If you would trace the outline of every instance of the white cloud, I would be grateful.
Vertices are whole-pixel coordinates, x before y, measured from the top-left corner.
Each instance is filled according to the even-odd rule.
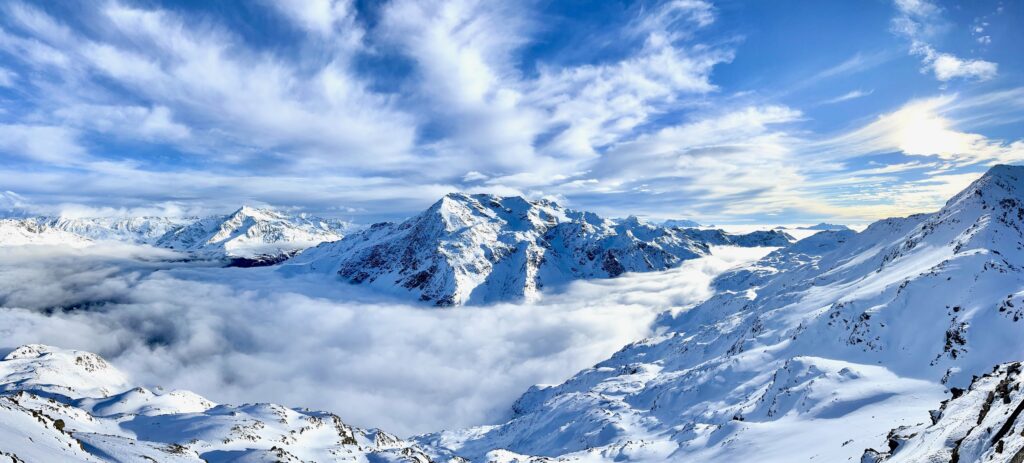
[[[509,304],[439,310],[394,302],[332,280],[294,278],[280,281],[271,269],[218,269],[154,263],[169,252],[150,248],[96,246],[80,250],[27,247],[7,248],[0,267],[0,333],[0,349],[34,341],[98,352],[148,385],[190,389],[221,402],[273,401],[291,406],[306,406],[338,412],[346,421],[406,434],[499,421],[516,397],[532,384],[558,382],[613,353],[626,343],[647,335],[656,315],[663,310],[682,307],[709,296],[709,278],[740,260],[756,257],[749,252],[688,262],[683,268],[663,273],[631,275],[612,280],[580,282],[533,305]],[[80,309],[46,314],[41,308],[73,305]],[[153,272],[168,265],[178,270]]]
[[[15,83],[18,76],[14,71],[0,67],[0,87],[13,87]]]
[[[911,53],[921,57],[926,70],[932,71],[937,80],[945,82],[957,78],[968,78],[982,81],[994,78],[998,71],[998,63],[977,59],[964,59],[948,53],[938,51],[927,41],[941,29],[939,25],[941,13],[939,8],[927,0],[895,0],[900,15],[893,20],[893,29],[897,33],[911,39]]]
[[[30,125],[20,124],[0,124],[0,151],[13,156],[49,163],[62,164],[68,164],[80,160],[86,156],[86,150],[76,141],[77,135],[73,130],[59,126]]]
[[[150,108],[138,106],[76,105],[58,109],[54,114],[68,125],[95,130],[99,132],[148,140],[168,140],[173,141],[187,138],[190,134],[189,128],[174,121],[171,112],[167,107],[161,106]]]
[[[251,50],[235,34],[207,21],[196,22],[164,10],[144,10],[108,2],[94,19],[107,32],[102,40],[68,28],[37,8],[14,2],[12,8],[20,13],[12,18],[30,38],[8,34],[0,37],[0,46],[17,52],[33,67],[52,61],[68,74],[51,76],[55,93],[45,104],[55,106],[59,117],[80,108],[113,108],[123,105],[114,94],[99,89],[111,81],[130,92],[132,99],[152,102],[139,124],[92,124],[97,130],[131,137],[140,135],[187,142],[186,152],[200,147],[218,161],[236,163],[248,159],[246,152],[267,157],[280,150],[288,152],[291,170],[322,170],[324,166],[384,169],[412,159],[414,127],[409,116],[394,108],[390,98],[370,91],[366,82],[357,76],[344,55],[331,56],[326,62],[305,63]],[[330,4],[332,14],[343,15],[349,23],[341,24],[338,16],[331,20],[339,34],[354,34],[346,3]],[[202,124],[201,139],[191,139],[186,124]],[[246,168],[259,169],[260,162],[250,162]],[[112,116],[109,109],[100,116]]]
[[[634,213],[654,216],[685,207],[707,221],[738,220],[743,215],[780,213],[814,206],[795,185],[841,169],[844,160],[889,149],[963,163],[1016,159],[1017,144],[971,136],[982,123],[1013,123],[1017,97],[1009,94],[970,121],[941,113],[914,129],[909,113],[890,119],[882,133],[818,157],[806,153],[827,144],[814,134],[784,126],[803,117],[797,109],[773,105],[756,91],[718,97],[712,71],[733,58],[733,40],[705,30],[717,20],[718,10],[707,1],[679,0],[629,9],[629,15],[593,34],[616,47],[612,54],[572,50],[571,65],[562,56],[531,53],[549,25],[532,4],[479,0],[390,2],[371,9],[368,17],[349,0],[258,2],[288,28],[289,48],[266,47],[226,20],[145,5],[105,2],[92,14],[64,23],[41,8],[15,1],[4,4],[0,47],[19,74],[8,82],[31,99],[2,130],[12,135],[0,143],[5,155],[34,163],[33,168],[0,166],[0,184],[45,202],[135,208],[168,201],[208,210],[226,210],[250,200],[323,212],[353,210],[379,221],[415,211],[460,186],[495,193],[564,198],[572,205],[609,214]],[[928,46],[943,29],[938,6],[924,0],[898,2],[894,29],[912,39],[930,72],[943,80],[992,78],[998,71],[996,64],[944,54]],[[859,53],[807,80],[848,75],[876,66],[892,56],[886,53]],[[872,91],[857,89],[819,103],[830,104],[864,97]],[[402,68],[381,80],[377,74],[382,61]],[[938,134],[933,140],[891,134],[899,131]],[[152,149],[138,150],[130,142],[151,144]]]
[[[703,2],[671,2],[631,26],[632,33],[643,34],[644,46],[631,56],[613,62],[566,67],[539,63],[539,76],[527,78],[516,67],[516,51],[529,42],[533,18],[508,4],[481,1],[429,2],[398,1],[388,5],[384,15],[384,35],[416,61],[430,119],[444,121],[450,137],[435,148],[443,152],[459,154],[485,170],[512,174],[526,170],[539,178],[574,169],[574,164],[597,156],[601,148],[630,134],[632,130],[687,94],[702,94],[716,89],[708,80],[713,67],[732,58],[728,51],[680,44],[674,23],[680,20],[702,26],[714,20],[710,6]],[[549,139],[537,147],[537,138],[546,134]]]
[[[815,82],[824,79],[839,76],[856,74],[877,66],[890,59],[890,55],[886,53],[863,54],[858,52],[849,58],[835,65],[825,69],[819,72],[808,81]]]
[[[822,101],[820,104],[833,104],[847,101],[855,99],[864,97],[872,94],[874,90],[865,91],[857,89],[836,97]]]
[[[462,180],[465,182],[475,182],[489,179],[489,176],[480,172],[476,171],[470,171],[464,175]]]
[[[996,63],[980,60],[962,60],[950,54],[942,53],[937,55],[932,64],[933,69],[937,78],[942,81],[946,81],[954,78],[963,77],[971,77],[980,80],[987,80],[995,77],[998,67]]]
[[[271,6],[275,7],[287,17],[302,27],[323,36],[337,39],[340,35],[347,46],[357,45],[365,32],[355,22],[356,13],[351,0],[276,0],[267,3]]]
[[[990,139],[982,135],[958,130],[955,122],[945,114],[955,107],[956,96],[943,96],[913,101],[893,112],[879,116],[876,120],[858,129],[820,143],[818,147],[834,156],[844,157],[886,152],[899,152],[913,156],[935,156],[944,160],[954,161],[960,165],[980,163],[1009,163],[1024,160],[1024,139],[1010,142]]]
[[[939,13],[938,7],[926,0],[895,0],[895,3],[898,9],[905,14],[921,17],[931,16]]]
[[[687,208],[692,212],[687,214],[707,223],[734,220],[756,210],[760,213],[781,211],[798,203],[794,188],[805,180],[803,170],[815,164],[798,158],[801,140],[785,131],[784,125],[802,118],[800,111],[784,106],[748,106],[719,113],[701,114],[688,123],[663,128],[632,140],[614,145],[600,158],[589,164],[586,172],[567,178],[557,186],[545,188],[544,193],[566,194],[573,202],[573,207],[614,215],[624,210],[631,214],[656,217],[665,216],[666,211]]]

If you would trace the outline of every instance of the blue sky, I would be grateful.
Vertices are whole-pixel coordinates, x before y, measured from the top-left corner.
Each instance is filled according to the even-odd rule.
[[[635,214],[655,219],[689,217],[707,223],[805,223],[823,220],[854,223],[934,209],[994,163],[1024,161],[1024,3],[1003,0],[959,2],[903,0],[749,2],[688,0],[638,2],[596,1],[353,1],[307,0],[232,2],[24,2],[13,0],[0,5],[0,189],[7,204],[27,204],[41,212],[77,214],[151,213],[194,214],[228,211],[242,204],[265,204],[365,222],[407,216],[452,190],[552,198],[568,206],[615,216]]]

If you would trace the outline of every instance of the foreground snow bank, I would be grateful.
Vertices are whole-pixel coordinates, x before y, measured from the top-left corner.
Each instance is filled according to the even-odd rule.
[[[16,462],[57,462],[148,461],[171,462],[246,461],[392,461],[425,462],[429,459],[415,445],[379,430],[352,427],[331,413],[292,409],[274,404],[219,405],[187,391],[152,391],[141,387],[129,388],[130,379],[95,354],[35,344],[18,347],[0,362],[0,454]]]

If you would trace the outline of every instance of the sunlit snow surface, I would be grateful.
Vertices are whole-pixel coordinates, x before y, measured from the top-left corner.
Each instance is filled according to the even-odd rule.
[[[711,278],[728,268],[763,257],[771,248],[715,248],[713,256],[685,262],[681,267],[664,272],[624,275],[616,279],[577,281],[533,303],[438,309],[384,298],[361,287],[329,281],[318,275],[284,278],[272,269],[207,268],[185,263],[168,263],[177,256],[171,251],[140,246],[100,244],[81,249],[41,246],[7,247],[0,266],[0,326],[0,347],[8,350],[25,343],[41,343],[99,353],[142,385],[191,390],[221,403],[270,402],[328,410],[355,424],[406,434],[501,422],[515,398],[534,383],[556,384],[603,359],[626,344],[648,335],[658,312],[677,311],[709,297]]]

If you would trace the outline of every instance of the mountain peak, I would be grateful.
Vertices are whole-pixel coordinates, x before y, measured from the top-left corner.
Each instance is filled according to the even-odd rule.
[[[948,209],[970,198],[979,198],[993,200],[1004,197],[1020,197],[1024,189],[1024,166],[999,164],[992,167],[985,173],[962,191],[950,199],[943,209]]]
[[[1024,166],[1007,164],[996,164],[989,169],[983,176],[1011,176],[1015,178],[1018,178],[1024,175]]]
[[[972,186],[982,187],[987,188],[1000,187],[1005,189],[1011,187],[1017,190],[1021,189],[1024,184],[1024,166],[1002,164],[998,164],[993,166],[980,177]]]
[[[30,344],[19,347],[7,355],[0,364],[0,377],[4,377],[7,381],[0,384],[0,390],[26,390],[43,391],[64,395],[101,396],[125,390],[129,388],[125,375],[109,364],[98,355],[87,352],[63,349],[41,344]]]
[[[848,226],[840,224],[833,224],[825,222],[822,222],[815,225],[810,226],[800,227],[800,229],[807,230],[851,230]],[[783,229],[786,227],[777,227],[777,229]]]
[[[309,217],[294,217],[272,210],[244,205],[229,215],[206,218],[163,235],[155,244],[159,246],[182,251],[190,251],[206,257],[253,258],[271,258],[266,262],[275,262],[294,254],[299,250],[327,241],[339,240],[342,236],[340,223],[319,220]]]
[[[778,246],[790,244],[785,234],[730,236],[720,230],[704,232],[652,225],[634,216],[616,221],[604,219],[594,213],[564,209],[550,200],[480,194],[449,193],[422,213],[400,223],[376,225],[338,241],[312,249],[292,259],[283,268],[285,272],[331,272],[352,283],[373,285],[389,291],[408,291],[422,301],[444,306],[536,297],[543,287],[583,278],[610,278],[629,272],[643,272],[669,269],[710,252],[709,245]]]
[[[229,215],[229,217],[238,218],[250,217],[264,219],[270,217],[278,217],[280,214],[269,208],[259,208],[247,205],[242,205],[241,207]]]

